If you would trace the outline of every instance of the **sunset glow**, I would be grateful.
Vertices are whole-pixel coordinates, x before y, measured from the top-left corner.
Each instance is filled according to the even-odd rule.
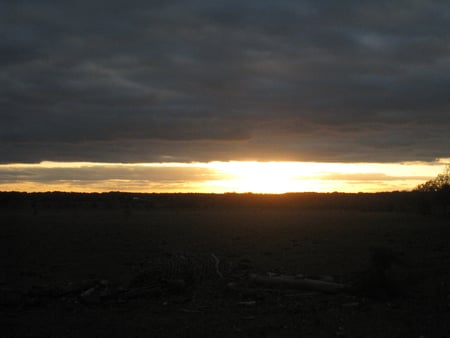
[[[206,193],[243,192],[262,193],[308,192],[369,192],[409,190],[440,173],[449,160],[443,159],[433,162],[377,163],[330,163],[308,162],[241,162],[237,161],[225,162],[191,163],[135,163],[55,162],[44,162],[37,164],[8,164],[0,165],[1,182],[0,191],[25,191],[29,192],[46,191],[101,192],[115,191],[138,192],[199,192]]]

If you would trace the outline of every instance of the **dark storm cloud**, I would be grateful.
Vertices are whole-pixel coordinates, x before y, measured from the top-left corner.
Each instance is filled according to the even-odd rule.
[[[430,159],[449,156],[450,142],[450,37],[450,4],[445,1],[410,0],[406,1],[204,1],[53,1],[36,0],[32,1],[3,1],[0,5],[1,26],[0,33],[0,162],[54,160],[149,161],[199,161],[241,159],[380,161]]]

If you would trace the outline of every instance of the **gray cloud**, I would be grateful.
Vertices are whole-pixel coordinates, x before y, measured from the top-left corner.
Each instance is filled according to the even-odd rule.
[[[110,162],[123,161],[203,161],[228,159],[355,161],[428,160],[438,157],[449,157],[450,141],[450,75],[450,4],[444,1],[267,1],[135,1],[126,5],[120,1],[3,1],[0,5],[1,28],[0,51],[0,162],[11,162],[54,160],[98,160]]]
[[[145,181],[159,184],[198,181],[209,179],[216,179],[220,176],[211,169],[198,167],[173,167],[169,166],[161,168],[159,167],[142,167],[130,165],[126,166],[114,165],[116,166],[103,166],[99,168],[95,166],[91,167],[87,166],[63,168],[44,168],[40,167],[18,168],[0,167],[0,183],[36,182],[39,183],[56,183],[59,181],[73,181],[89,183],[101,181],[116,180],[137,181]]]

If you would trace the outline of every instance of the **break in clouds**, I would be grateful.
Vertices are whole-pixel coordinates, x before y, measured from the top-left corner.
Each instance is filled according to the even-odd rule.
[[[0,190],[29,191],[55,190],[62,191],[100,192],[117,191],[142,192],[211,192],[215,193],[232,192],[256,192],[273,193],[307,191],[329,191],[354,192],[362,190],[369,192],[400,190],[409,190],[436,175],[445,162],[432,163],[373,164],[364,163],[354,164],[333,163],[269,162],[223,162],[201,163],[131,164],[107,163],[71,163],[43,162],[39,164],[20,164],[0,165]]]
[[[247,160],[333,161],[346,162],[431,160],[450,156],[450,4],[446,1],[332,1],[328,0],[302,1],[116,1],[82,0],[74,1],[17,0],[0,2],[0,162],[40,162],[41,161],[168,162]]]

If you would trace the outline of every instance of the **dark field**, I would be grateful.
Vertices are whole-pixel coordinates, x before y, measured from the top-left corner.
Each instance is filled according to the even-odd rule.
[[[1,208],[0,245],[0,317],[3,337],[335,337],[450,337],[450,222],[448,216],[393,210],[353,210],[349,208],[303,208],[290,204],[283,207],[266,205],[216,205],[212,207],[140,206],[65,206],[24,204]],[[268,276],[301,274],[310,278],[345,284],[349,287],[342,293],[324,293],[315,291],[256,285],[248,281],[252,273]],[[393,265],[379,269],[374,258],[385,255]]]

